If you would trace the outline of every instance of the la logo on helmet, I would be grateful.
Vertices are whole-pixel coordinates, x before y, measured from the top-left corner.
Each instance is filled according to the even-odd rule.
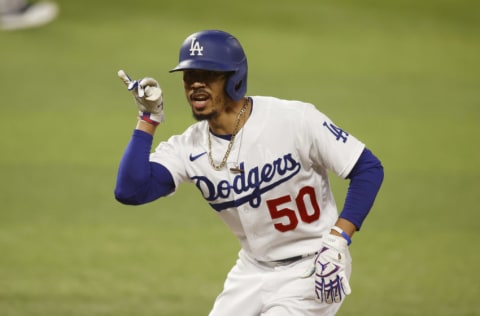
[[[199,41],[194,37],[192,40],[190,48],[190,56],[195,56],[195,55],[199,56],[203,56],[203,46],[200,45]]]

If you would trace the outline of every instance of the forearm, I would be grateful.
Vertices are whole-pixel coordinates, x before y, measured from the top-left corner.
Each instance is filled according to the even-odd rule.
[[[336,224],[339,227],[351,237],[356,230],[359,230],[362,224],[374,203],[376,196],[381,186],[384,177],[383,168],[380,161],[367,149],[365,149],[349,176],[350,180],[344,207]]]
[[[342,230],[351,238],[357,229],[355,225],[356,224],[354,224],[348,220],[340,217],[335,224],[335,226],[336,226]],[[341,233],[340,233],[337,231],[332,229],[330,232],[331,234],[336,235],[342,237]]]
[[[138,191],[149,179],[151,175],[149,156],[153,138],[150,134],[139,132],[142,130],[135,130],[129,143],[126,148],[119,165],[115,190],[115,196],[118,201],[127,204],[134,204],[129,202],[138,192]]]
[[[157,126],[154,125],[139,119],[136,126],[136,129],[147,133],[153,136],[156,130]]]

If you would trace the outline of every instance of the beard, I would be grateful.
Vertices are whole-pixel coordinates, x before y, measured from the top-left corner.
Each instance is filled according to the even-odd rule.
[[[209,120],[215,118],[218,114],[219,113],[215,110],[212,111],[212,112],[204,114],[200,114],[193,112],[193,110],[192,109],[192,114],[193,118],[197,121]]]

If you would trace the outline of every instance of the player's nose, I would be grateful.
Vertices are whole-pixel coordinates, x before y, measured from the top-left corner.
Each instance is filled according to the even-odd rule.
[[[184,81],[185,90],[186,89],[196,90],[198,89],[205,88],[206,84],[205,83],[200,81],[196,81],[190,82]]]

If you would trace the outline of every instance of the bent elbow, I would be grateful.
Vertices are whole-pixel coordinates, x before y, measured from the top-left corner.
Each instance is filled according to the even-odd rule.
[[[127,205],[138,205],[143,204],[136,199],[130,195],[127,195],[125,191],[124,193],[121,189],[120,191],[117,187],[117,189],[115,189],[114,194],[115,199],[122,204]]]

